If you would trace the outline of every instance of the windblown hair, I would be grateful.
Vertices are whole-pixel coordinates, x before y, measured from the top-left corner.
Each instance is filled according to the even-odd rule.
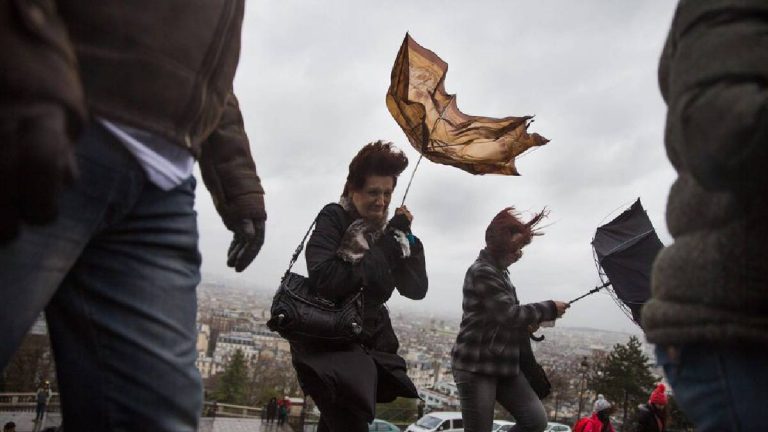
[[[347,197],[352,190],[360,190],[365,184],[367,177],[372,175],[383,176],[392,176],[393,180],[393,186],[397,185],[397,177],[404,171],[408,164],[408,160],[404,153],[392,143],[385,141],[379,140],[365,145],[352,160],[349,165],[349,170],[342,196]]]
[[[498,213],[492,220],[486,229],[485,235],[486,247],[489,252],[495,257],[501,257],[505,254],[519,249],[530,243],[533,236],[544,235],[535,227],[549,214],[546,208],[532,217],[529,221],[525,222],[521,221],[521,215],[512,207],[507,207]],[[514,234],[523,234],[520,238],[513,240]]]

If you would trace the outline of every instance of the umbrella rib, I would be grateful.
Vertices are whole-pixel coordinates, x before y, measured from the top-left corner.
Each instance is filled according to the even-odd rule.
[[[647,231],[637,235],[628,240],[621,243],[606,253],[603,257],[604,258],[616,252],[629,243],[641,238],[645,237],[654,232],[653,227]],[[603,261],[600,258],[598,262]]]

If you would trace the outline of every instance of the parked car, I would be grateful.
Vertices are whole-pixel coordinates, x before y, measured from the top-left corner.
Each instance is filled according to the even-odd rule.
[[[506,432],[510,430],[512,426],[516,424],[513,422],[502,420],[494,420],[492,426],[491,432]]]
[[[368,432],[401,432],[401,429],[397,426],[389,422],[379,419],[374,419],[368,426]]]
[[[463,432],[463,422],[461,412],[432,412],[420,418],[416,423],[411,424],[406,430],[406,432]]]
[[[553,422],[548,422],[548,425],[544,432],[572,432],[572,430],[570,426],[561,423]]]

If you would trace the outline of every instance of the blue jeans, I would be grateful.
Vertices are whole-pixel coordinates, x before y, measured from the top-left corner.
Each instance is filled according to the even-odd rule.
[[[89,128],[77,144],[79,179],[60,194],[58,219],[50,225],[35,227],[25,226],[19,238],[0,248],[0,368],[5,367],[24,336],[41,311],[45,310],[56,363],[65,429],[75,431],[120,430],[196,431],[202,404],[201,380],[196,367],[196,287],[201,277],[196,214],[193,209],[195,181],[193,177],[171,191],[162,191],[149,183],[142,169],[130,154],[102,127],[95,125]]]
[[[665,375],[672,387],[675,399],[686,415],[695,424],[697,432],[721,431],[748,431],[765,430],[765,411],[768,398],[768,354],[758,349],[751,350],[703,345],[672,347],[656,346],[657,363],[663,367]]]
[[[46,409],[47,406],[45,402],[36,402],[36,415],[35,419],[38,420],[42,420],[44,416]]]
[[[547,426],[547,416],[541,401],[531,387],[526,378],[522,374],[512,377],[499,377],[471,372],[463,370],[452,370],[459,394],[462,414],[464,431],[469,432],[485,432],[491,430],[494,416],[494,408],[497,400],[516,420],[516,425],[509,431],[522,432],[542,432]]]

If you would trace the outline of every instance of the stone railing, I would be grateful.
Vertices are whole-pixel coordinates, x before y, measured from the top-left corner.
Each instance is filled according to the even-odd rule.
[[[256,407],[236,405],[204,401],[203,417],[227,417],[250,418],[260,418],[261,416],[262,409]]]
[[[36,393],[0,393],[0,411],[4,411],[25,412],[29,411],[34,412],[36,407]],[[49,401],[47,408],[47,412],[57,412],[60,410],[59,395],[58,393],[52,393],[52,397]]]

